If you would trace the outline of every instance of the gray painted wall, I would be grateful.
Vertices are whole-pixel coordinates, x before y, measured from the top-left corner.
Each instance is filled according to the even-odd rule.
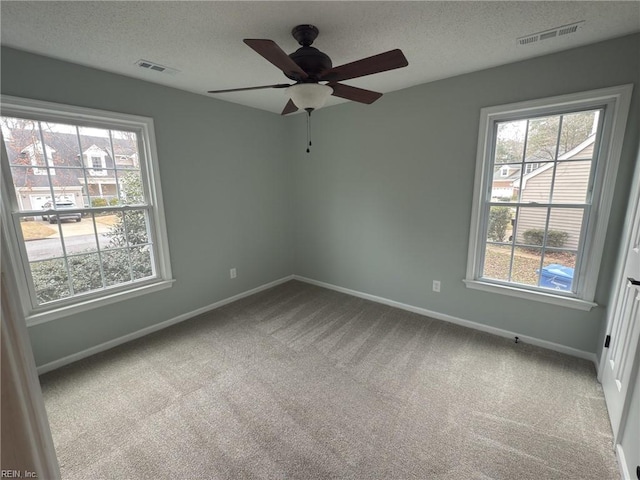
[[[352,103],[317,111],[313,116],[313,152],[305,154],[305,123],[302,115],[286,119],[291,129],[294,182],[296,273],[302,276],[587,351],[599,353],[604,318],[638,142],[640,36],[636,35],[430,83],[386,95],[371,107]],[[615,192],[596,300],[602,306],[587,312],[468,289],[461,281],[465,278],[480,108],[484,107],[629,83],[636,83]],[[432,293],[431,287],[434,279],[442,281],[442,293]]]
[[[2,48],[2,93],[12,95],[152,117],[154,119],[172,266],[176,282],[170,289],[29,328],[37,365],[41,365],[207,305],[291,274],[292,266],[290,219],[290,173],[285,125],[277,115],[63,62],[10,49]],[[238,279],[229,280],[230,267],[237,267]]]
[[[154,117],[175,287],[171,289],[29,328],[38,366],[221,300],[292,273],[599,354],[599,339],[603,330],[604,307],[585,312],[466,289],[461,281],[465,273],[479,113],[482,107],[632,82],[636,85],[596,300],[606,307],[638,137],[639,35],[635,35],[557,54],[456,77],[385,95],[376,105],[343,104],[314,113],[312,154],[305,154],[305,117],[298,115],[289,118],[6,48],[2,49],[2,93]],[[442,280],[442,294],[431,293],[432,279]],[[228,280],[228,269],[236,266],[240,277]]]

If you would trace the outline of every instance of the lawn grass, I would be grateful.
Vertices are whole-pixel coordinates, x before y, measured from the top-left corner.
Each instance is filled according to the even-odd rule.
[[[54,229],[36,222],[21,222],[22,233],[25,241],[30,240],[40,239],[48,237],[57,233],[58,232]]]
[[[540,254],[534,250],[519,248],[514,255],[513,266],[511,274],[511,281],[528,285],[538,285],[538,275],[537,271],[540,267]],[[483,277],[504,280],[509,280],[509,266],[511,258],[511,246],[487,245],[485,257]],[[556,263],[573,268],[575,267],[575,256],[567,252],[546,252],[545,257],[544,264],[548,265],[552,263]]]
[[[120,218],[119,215],[105,215],[101,216],[96,216],[95,218],[96,222],[100,223],[105,225],[112,226],[120,222]]]

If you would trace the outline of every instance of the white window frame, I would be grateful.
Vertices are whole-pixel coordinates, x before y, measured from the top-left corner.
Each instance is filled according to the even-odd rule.
[[[594,301],[595,294],[622,147],[633,86],[633,84],[619,86],[486,108],[481,109],[470,234],[466,277],[464,283],[470,288],[584,310],[589,310],[597,305]],[[605,109],[602,121],[602,131],[593,190],[593,201],[589,215],[582,223],[587,226],[579,263],[580,269],[575,272],[576,292],[560,292],[530,288],[525,285],[488,280],[480,277],[482,265],[488,217],[485,206],[490,200],[493,170],[494,135],[496,123],[531,117],[557,114],[575,110],[601,108]]]
[[[29,271],[28,260],[21,230],[16,220],[19,209],[10,173],[2,175],[1,217],[12,269],[15,273],[22,309],[28,326],[35,325],[170,287],[173,283],[161,188],[153,119],[146,117],[72,106],[4,95],[0,95],[0,115],[10,117],[24,117],[53,122],[80,124],[84,126],[108,129],[134,131],[138,134],[140,155],[140,169],[148,205],[150,227],[154,246],[155,276],[144,280],[87,293],[39,305],[35,296]],[[9,172],[7,153],[2,142],[1,151],[2,171]]]

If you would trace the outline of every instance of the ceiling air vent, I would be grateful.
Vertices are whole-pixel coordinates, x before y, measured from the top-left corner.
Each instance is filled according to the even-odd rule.
[[[161,65],[157,63],[146,60],[141,59],[137,61],[136,60],[135,64],[140,67],[146,69],[158,72],[167,74],[174,75],[179,72],[179,70]]]
[[[558,27],[533,34],[532,34],[517,38],[518,45],[526,45],[570,34],[575,33],[584,25],[585,21],[580,21],[574,23]]]

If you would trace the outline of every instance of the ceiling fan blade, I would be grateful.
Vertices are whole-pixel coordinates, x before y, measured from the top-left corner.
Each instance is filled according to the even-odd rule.
[[[260,89],[277,88],[286,88],[292,85],[288,84],[276,84],[274,85],[261,86],[251,87],[247,87],[230,89],[218,90],[209,91],[206,93],[211,93],[215,94],[220,93],[225,93],[241,91],[256,90]]]
[[[281,114],[282,115],[286,115],[290,113],[292,113],[298,110],[298,108],[293,102],[290,98],[288,102],[285,106]]]
[[[331,82],[336,82],[378,73],[407,66],[408,62],[404,55],[400,49],[397,49],[369,57],[333,68],[328,70],[322,74],[320,80],[325,80]]]
[[[300,79],[304,79],[308,77],[305,71],[296,64],[276,43],[271,40],[265,39],[243,39],[244,43],[281,70],[287,75]]]
[[[347,85],[336,83],[330,83],[329,85],[333,90],[332,96],[335,96],[362,103],[369,104],[373,103],[383,95],[382,93],[372,91]]]

